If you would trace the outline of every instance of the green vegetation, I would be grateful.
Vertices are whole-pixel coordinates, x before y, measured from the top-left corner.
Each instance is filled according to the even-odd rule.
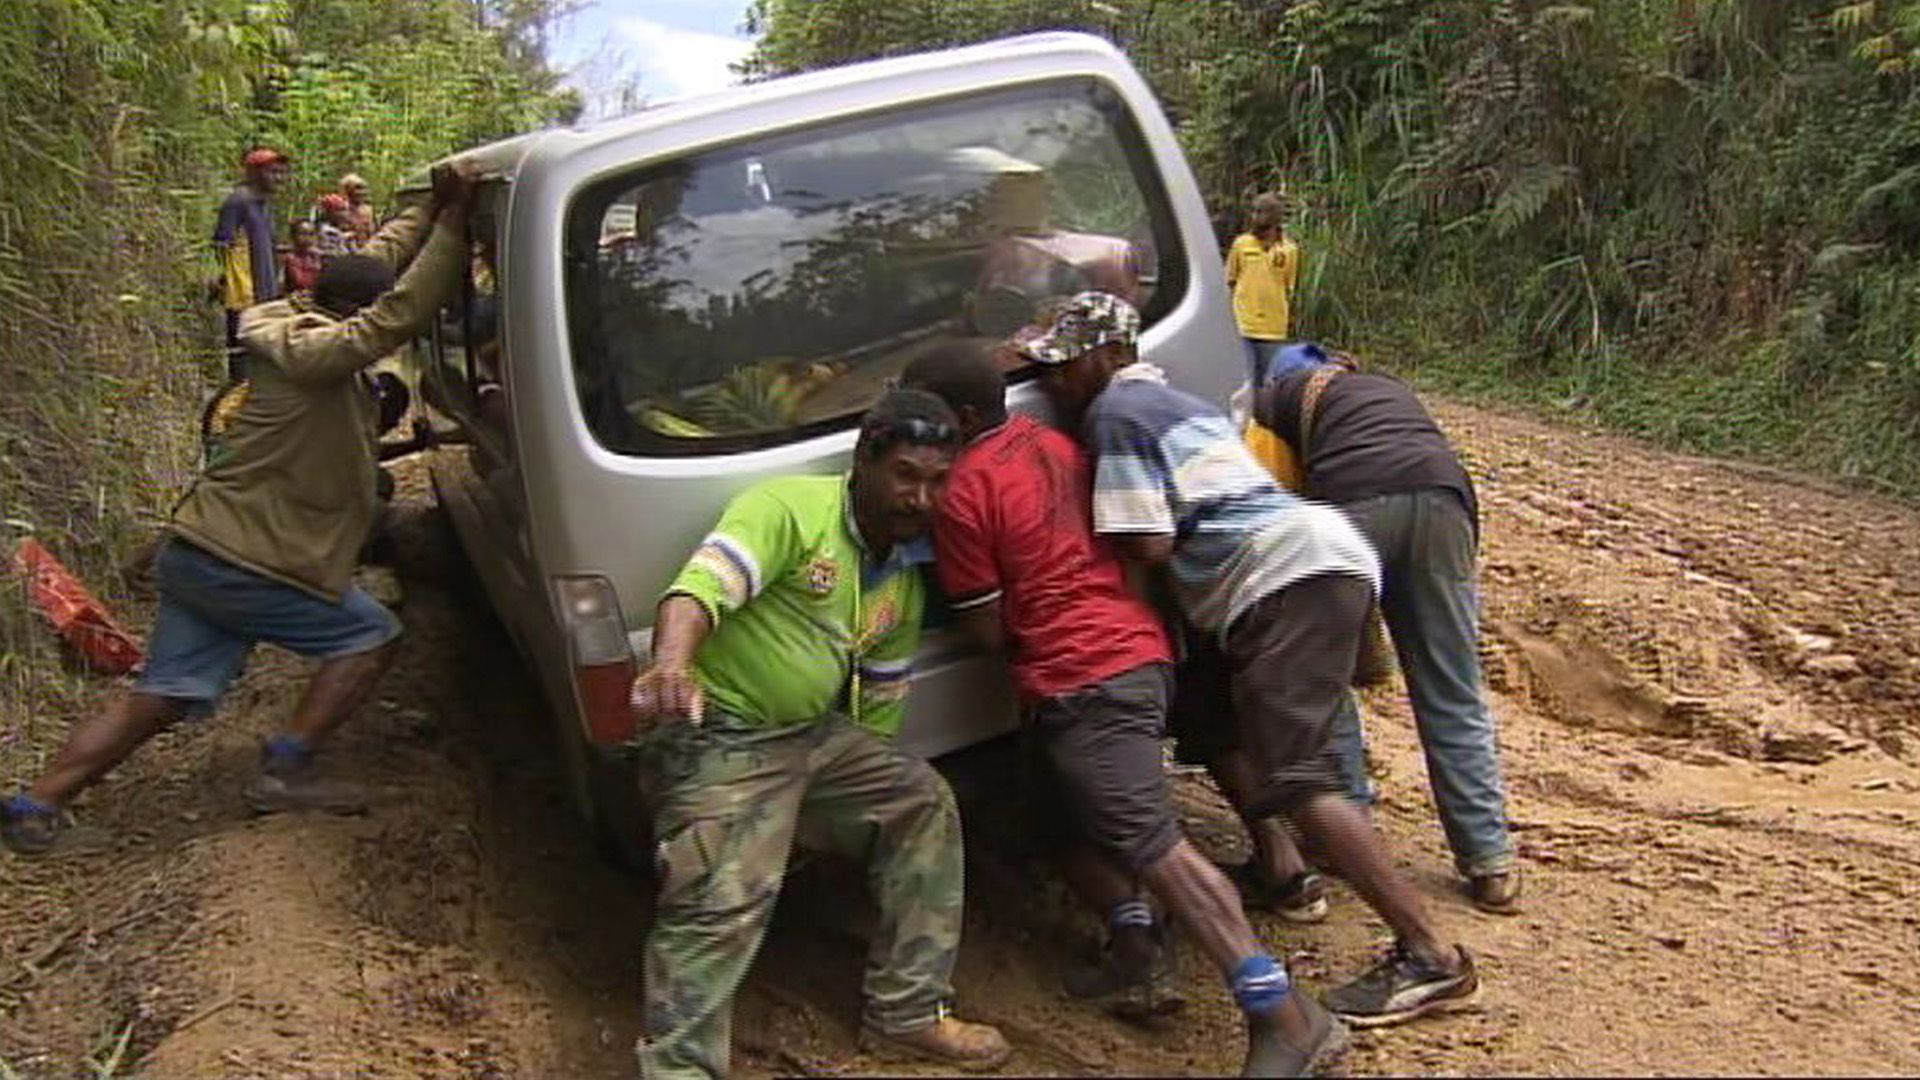
[[[1308,256],[1298,328],[1447,389],[1588,417],[1677,446],[1775,461],[1916,498],[1920,486],[1920,0],[1340,0],[1187,0],[988,0],[963,6],[919,0],[758,0],[749,19],[766,36],[747,69],[762,75],[1045,28],[1087,29],[1119,40],[1168,105],[1213,204],[1225,211],[1256,186],[1283,184],[1296,203],[1295,226]]]
[[[403,171],[463,146],[565,118],[579,108],[545,65],[538,42],[564,0],[8,0],[0,26],[0,521],[0,556],[10,557],[14,537],[33,533],[97,587],[114,594],[116,561],[173,505],[196,459],[198,409],[222,373],[219,315],[206,296],[213,217],[246,149],[260,142],[278,146],[294,158],[297,183],[277,201],[282,224],[350,168],[363,173],[381,198]],[[31,717],[72,713],[84,681],[62,672],[47,635],[28,625],[18,586],[0,591],[0,775],[17,773],[9,757],[39,743]]]
[[[1920,486],[1920,0],[975,0],[753,0],[747,19],[764,37],[747,70],[770,74],[1050,27],[1085,29],[1120,40],[1168,105],[1210,198],[1225,214],[1256,186],[1285,185],[1308,257],[1299,328],[1451,390],[1594,419],[1678,446],[1782,462],[1915,498]],[[546,68],[539,43],[564,0],[10,0],[0,36],[0,538],[32,533],[111,594],[115,562],[176,498],[196,458],[195,414],[220,372],[218,314],[204,295],[212,214],[247,146],[272,142],[294,155],[298,182],[279,202],[284,215],[354,168],[384,200],[399,172],[456,147],[564,118],[579,108]],[[81,686],[54,676],[45,635],[26,632],[17,589],[0,593],[0,674],[8,710],[68,712]]]

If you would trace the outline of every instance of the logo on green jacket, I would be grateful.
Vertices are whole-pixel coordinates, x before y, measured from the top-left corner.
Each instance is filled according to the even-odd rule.
[[[819,557],[809,563],[806,570],[807,588],[816,595],[823,596],[831,594],[837,584],[839,572],[838,562],[826,557]]]

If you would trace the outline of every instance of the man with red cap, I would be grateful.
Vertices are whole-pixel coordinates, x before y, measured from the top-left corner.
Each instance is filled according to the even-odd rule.
[[[352,209],[347,197],[338,193],[325,193],[315,203],[314,218],[317,228],[319,249],[323,258],[354,253],[359,247],[353,231]]]
[[[238,337],[240,313],[255,304],[277,299],[280,295],[280,265],[276,257],[270,199],[290,181],[291,169],[285,154],[272,148],[255,148],[243,157],[244,179],[233,188],[221,206],[212,240],[221,265],[218,286],[226,316],[226,341],[230,379],[237,381],[245,377],[245,354]]]

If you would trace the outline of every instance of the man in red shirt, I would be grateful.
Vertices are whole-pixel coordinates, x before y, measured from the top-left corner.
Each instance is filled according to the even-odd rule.
[[[1024,416],[1007,416],[1000,368],[977,349],[951,345],[918,358],[904,372],[903,384],[940,395],[953,408],[968,443],[952,468],[934,532],[940,579],[954,609],[984,642],[1008,651],[1021,694],[1031,706],[1028,725],[1078,837],[1153,893],[1170,915],[1186,925],[1225,977],[1247,1020],[1249,1046],[1243,1075],[1292,1076],[1324,1065],[1345,1047],[1344,1027],[1307,994],[1296,992],[1283,965],[1263,951],[1242,911],[1235,888],[1183,835],[1172,806],[1161,744],[1171,692],[1171,655],[1165,631],[1153,610],[1129,591],[1120,559],[1091,532],[1091,467],[1075,441]],[[1104,894],[1115,934],[1153,924],[1151,911],[1129,886],[1087,889],[1083,872],[1076,889]]]

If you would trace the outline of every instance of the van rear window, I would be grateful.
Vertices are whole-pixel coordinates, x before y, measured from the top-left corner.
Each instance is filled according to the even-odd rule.
[[[599,182],[576,198],[567,216],[567,318],[581,405],[590,429],[607,449],[635,455],[698,455],[770,446],[850,425],[916,355],[955,339],[990,347],[1034,318],[1052,300],[1094,287],[1131,297],[1150,325],[1185,292],[1186,270],[1163,188],[1128,109],[1105,84],[1084,78],[871,114],[718,149]]]

